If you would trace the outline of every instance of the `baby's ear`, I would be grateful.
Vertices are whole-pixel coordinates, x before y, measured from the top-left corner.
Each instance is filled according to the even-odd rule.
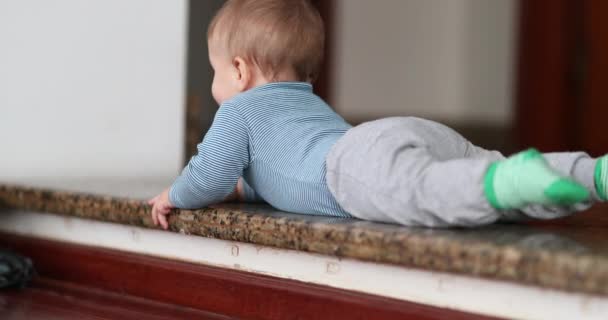
[[[233,59],[233,66],[235,69],[235,75],[234,80],[236,84],[237,89],[242,92],[248,89],[251,84],[252,78],[252,68],[251,64],[241,57],[239,55]]]

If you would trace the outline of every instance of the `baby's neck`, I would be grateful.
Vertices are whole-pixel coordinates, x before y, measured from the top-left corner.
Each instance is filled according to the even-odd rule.
[[[276,73],[274,77],[272,82],[295,82],[300,81],[297,76],[296,71],[291,68],[287,68],[277,73]]]
[[[286,69],[280,72],[277,72],[272,78],[268,78],[260,74],[253,82],[252,88],[270,83],[279,82],[300,82],[301,80],[296,76],[296,72],[290,68],[291,69]]]

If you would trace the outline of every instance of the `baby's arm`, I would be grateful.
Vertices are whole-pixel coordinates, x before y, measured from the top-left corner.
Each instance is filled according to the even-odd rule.
[[[214,203],[219,203],[228,197],[233,191],[240,176],[249,163],[249,141],[248,130],[242,117],[236,108],[231,105],[224,104],[219,109],[212,125],[202,142],[198,146],[198,154],[192,157],[188,164],[170,188],[159,196],[159,199],[166,200],[164,208],[168,206],[177,208],[192,209],[202,208]],[[153,210],[153,220],[156,221],[154,214],[167,214],[170,209],[157,211]]]
[[[224,199],[225,202],[237,201],[238,202],[264,202],[263,198],[259,194],[241,177],[238,181],[236,186],[233,192],[229,196]]]
[[[193,157],[173,184],[169,193],[170,202],[178,208],[193,209],[200,208],[223,201],[234,189],[240,176],[249,163],[249,142],[248,131],[243,119],[236,108],[231,105],[222,105],[216,114],[213,124],[203,140],[198,146],[198,154]]]
[[[167,188],[157,196],[149,200],[148,204],[152,206],[151,214],[154,225],[156,226],[160,224],[164,229],[168,229],[168,224],[166,215],[168,215],[174,207],[169,200],[169,194],[170,188]],[[247,185],[242,178],[240,178],[233,192],[223,200],[227,202],[233,201],[246,202],[258,202],[263,199],[257,197],[257,193]],[[244,185],[249,189],[251,190],[244,190]]]
[[[238,184],[237,182],[237,186],[236,190],[239,196],[238,200],[244,202],[264,202],[264,200],[246,181],[242,178],[240,178]]]

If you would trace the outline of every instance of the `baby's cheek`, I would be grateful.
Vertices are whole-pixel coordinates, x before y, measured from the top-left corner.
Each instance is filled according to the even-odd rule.
[[[211,88],[212,95],[215,101],[219,104],[221,104],[221,100],[219,96],[218,89],[215,81],[214,81]]]

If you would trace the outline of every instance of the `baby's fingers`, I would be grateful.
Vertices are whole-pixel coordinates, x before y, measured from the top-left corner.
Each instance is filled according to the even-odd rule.
[[[157,210],[156,205],[154,205],[151,210],[151,216],[154,226],[156,226],[158,225],[157,214]]]
[[[158,199],[159,197],[158,195],[154,197],[147,201],[149,202],[146,202],[150,205],[154,205]]]
[[[168,225],[167,216],[169,212],[168,210],[166,213],[162,212],[159,213],[157,218],[164,230],[168,229]]]

